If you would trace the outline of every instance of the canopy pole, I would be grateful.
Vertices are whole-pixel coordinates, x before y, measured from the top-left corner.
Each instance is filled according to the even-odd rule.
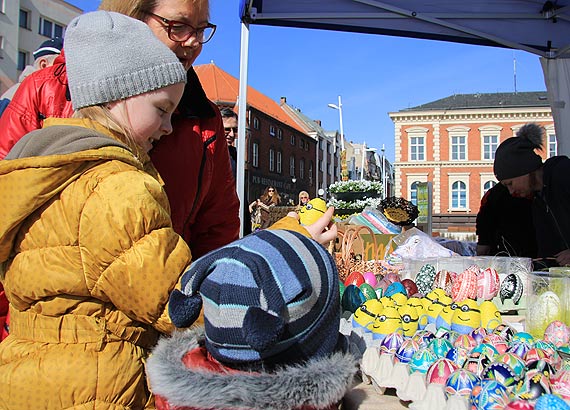
[[[240,238],[244,236],[245,219],[245,202],[248,198],[245,198],[245,187],[247,183],[245,180],[245,153],[248,142],[248,136],[246,133],[246,125],[248,70],[249,34],[249,24],[242,21],[241,26],[240,63],[239,95],[238,96],[238,132],[236,178],[236,188],[240,204],[239,214],[240,220]]]

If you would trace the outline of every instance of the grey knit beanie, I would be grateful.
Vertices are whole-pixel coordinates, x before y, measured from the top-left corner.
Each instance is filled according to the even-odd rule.
[[[186,82],[187,73],[175,54],[155,36],[145,23],[115,12],[97,11],[81,15],[72,20],[67,28],[64,44],[68,81],[73,108],[76,110],[85,107],[116,101],[181,82]]]

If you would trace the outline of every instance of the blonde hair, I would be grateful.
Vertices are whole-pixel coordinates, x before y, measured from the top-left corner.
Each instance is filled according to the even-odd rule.
[[[135,141],[131,127],[120,124],[109,110],[108,108],[102,105],[96,105],[79,109],[73,114],[72,118],[82,118],[94,121],[100,124],[112,132],[117,139],[127,145],[132,150],[136,157],[140,160],[144,157],[144,152],[141,148]]]
[[[161,0],[102,0],[99,6],[99,10],[103,10],[117,12],[145,22],[148,17],[148,13],[154,12],[158,6]],[[198,13],[202,13],[205,8],[207,17],[209,18],[209,0],[180,0],[178,1],[191,2],[197,8]]]

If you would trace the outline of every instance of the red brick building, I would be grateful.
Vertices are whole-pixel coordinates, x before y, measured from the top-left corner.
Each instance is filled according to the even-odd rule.
[[[521,126],[531,121],[544,126],[547,131],[544,158],[556,155],[556,140],[550,107],[545,92],[520,92],[516,93],[473,94],[454,95],[416,107],[389,113],[395,127],[395,195],[415,201],[417,192],[416,187],[417,182],[431,182],[433,186],[433,215],[434,231],[447,232],[456,231],[473,232],[476,215],[484,192],[497,182],[493,172],[494,153],[499,144],[506,139],[514,136]]]

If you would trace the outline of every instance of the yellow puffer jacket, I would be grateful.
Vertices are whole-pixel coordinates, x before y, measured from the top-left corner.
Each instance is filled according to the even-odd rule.
[[[144,364],[148,348],[153,345],[160,333],[169,333],[173,328],[167,314],[168,297],[191,258],[187,244],[172,230],[168,202],[159,177],[150,165],[145,166],[125,147],[98,125],[68,118],[29,134],[9,154],[19,159],[0,161],[0,200],[3,206],[0,221],[0,276],[10,303],[10,336],[0,344],[0,409],[140,409],[152,406],[152,399],[146,386]]]

